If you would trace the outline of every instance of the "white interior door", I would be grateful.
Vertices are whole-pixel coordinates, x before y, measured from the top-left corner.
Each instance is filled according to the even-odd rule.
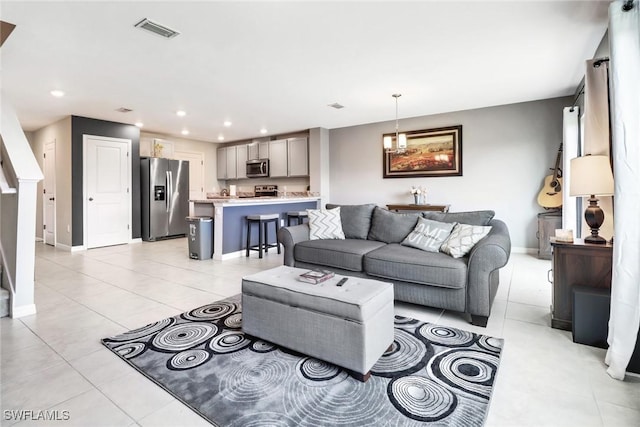
[[[43,239],[46,244],[55,246],[56,234],[55,235],[56,225],[56,211],[55,168],[56,160],[55,153],[56,143],[55,140],[45,145],[44,158],[43,205]]]
[[[204,186],[204,153],[198,152],[174,151],[173,159],[189,161],[189,200],[200,200],[205,198]]]
[[[130,192],[130,164],[128,154],[130,150],[131,140],[84,135],[84,242],[87,249],[97,247],[128,243],[131,235],[130,227],[131,209]]]

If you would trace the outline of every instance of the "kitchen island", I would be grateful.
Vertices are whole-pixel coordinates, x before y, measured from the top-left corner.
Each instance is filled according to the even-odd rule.
[[[286,223],[286,212],[291,211],[296,211],[319,208],[320,197],[252,197],[246,198],[222,197],[213,199],[193,200],[189,201],[193,208],[191,210],[195,216],[208,216],[214,218],[214,227],[213,246],[214,250],[213,259],[222,260],[245,255],[247,225],[245,216],[255,214],[279,214],[281,219],[280,224]],[[251,236],[256,238],[251,244],[257,244],[258,233],[254,231]],[[273,241],[274,233],[271,226],[269,232],[270,240]]]

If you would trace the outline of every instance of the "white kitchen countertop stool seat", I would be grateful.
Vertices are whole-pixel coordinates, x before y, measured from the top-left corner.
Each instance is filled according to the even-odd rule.
[[[301,211],[291,211],[287,212],[287,226],[291,226],[292,219],[296,219],[297,225],[301,224],[304,222],[304,218],[308,218],[308,212],[305,210]]]

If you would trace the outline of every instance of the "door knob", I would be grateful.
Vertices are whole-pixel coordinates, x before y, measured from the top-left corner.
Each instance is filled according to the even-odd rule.
[[[91,196],[89,199],[89,201],[93,201],[94,200]]]
[[[52,197],[48,199],[51,201],[54,201],[55,199],[56,198]]]

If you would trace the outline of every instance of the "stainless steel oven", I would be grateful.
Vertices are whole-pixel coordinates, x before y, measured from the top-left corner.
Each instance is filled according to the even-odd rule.
[[[269,177],[269,159],[258,159],[256,160],[248,160],[246,163],[246,177],[250,178]]]

